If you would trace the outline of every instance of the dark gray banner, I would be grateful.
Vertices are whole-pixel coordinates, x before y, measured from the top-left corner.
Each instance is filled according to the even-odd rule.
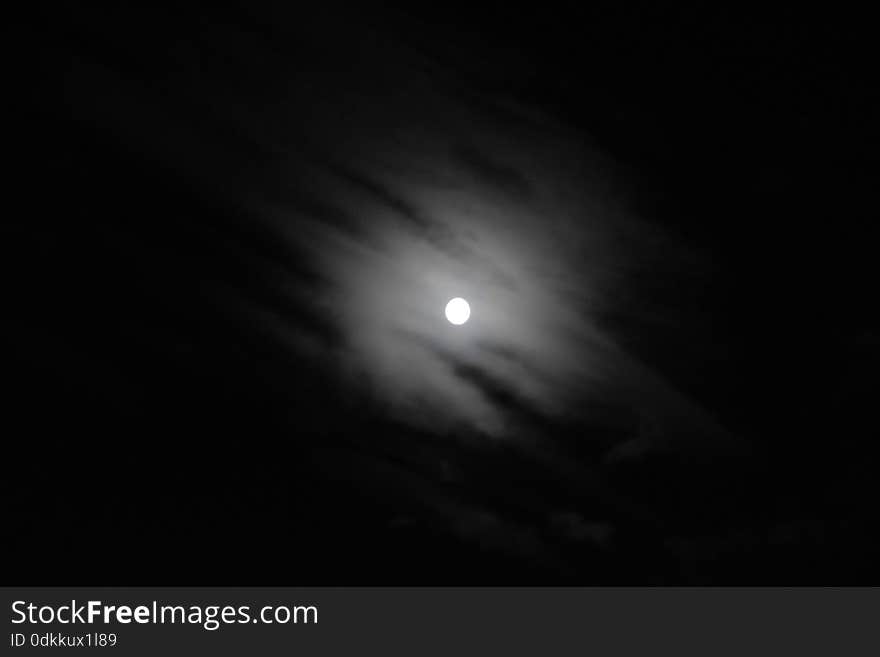
[[[5,630],[3,654],[30,654],[73,649],[116,655],[236,654],[379,655],[491,655],[622,654],[716,655],[879,654],[877,613],[880,608],[880,589],[776,589],[494,588],[217,588],[3,588]]]

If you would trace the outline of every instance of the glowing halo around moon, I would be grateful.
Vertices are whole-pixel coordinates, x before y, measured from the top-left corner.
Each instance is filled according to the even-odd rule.
[[[468,321],[470,314],[470,307],[467,301],[459,296],[450,300],[445,307],[445,315],[448,321],[455,325],[461,325]]]

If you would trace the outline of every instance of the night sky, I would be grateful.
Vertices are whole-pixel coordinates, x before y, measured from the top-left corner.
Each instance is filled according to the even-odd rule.
[[[880,356],[876,303],[878,94],[868,22],[856,15],[708,9],[697,3],[662,8],[540,3],[527,9],[385,6],[381,9],[246,2],[235,10],[63,7],[26,17],[15,32],[4,227],[4,542],[19,582],[169,584],[877,584],[876,374]],[[461,296],[471,304],[471,321],[454,327],[442,315],[447,300]]]

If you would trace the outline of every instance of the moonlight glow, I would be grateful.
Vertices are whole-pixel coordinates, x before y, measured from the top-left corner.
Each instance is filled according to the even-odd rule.
[[[462,325],[469,319],[470,313],[470,308],[468,303],[465,299],[456,297],[450,300],[447,304],[445,310],[446,317],[450,323],[457,325]]]

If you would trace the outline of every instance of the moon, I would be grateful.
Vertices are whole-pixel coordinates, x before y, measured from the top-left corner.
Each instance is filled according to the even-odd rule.
[[[470,307],[467,300],[457,297],[450,300],[447,304],[445,310],[445,315],[449,322],[455,325],[461,325],[468,321],[470,314]]]

